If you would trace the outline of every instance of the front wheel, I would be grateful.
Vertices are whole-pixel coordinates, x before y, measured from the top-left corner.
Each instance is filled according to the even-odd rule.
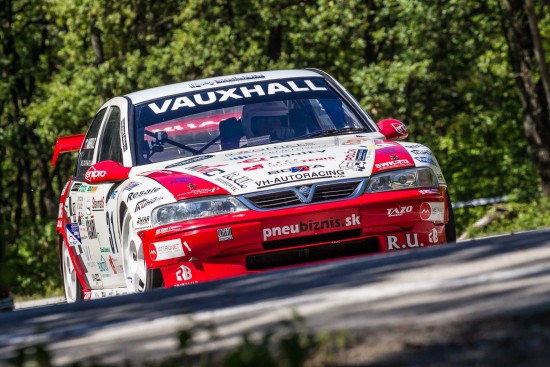
[[[72,262],[67,244],[63,239],[62,242],[62,271],[64,287],[64,291],[67,303],[73,303],[82,300],[82,287],[77,277],[73,262]]]
[[[448,243],[452,242],[456,242],[456,228],[454,215],[450,196],[447,192],[446,199],[449,213],[447,225],[446,223],[445,228],[446,242]]]
[[[153,288],[159,287],[162,283],[162,277],[158,271],[147,269],[145,262],[143,244],[134,227],[130,214],[126,213],[124,216],[122,231],[122,251],[124,274],[127,288],[129,293],[140,293]]]

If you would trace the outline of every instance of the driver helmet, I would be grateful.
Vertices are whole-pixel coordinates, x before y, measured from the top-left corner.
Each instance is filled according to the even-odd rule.
[[[265,117],[279,117],[283,127],[288,127],[288,108],[284,102],[280,101],[273,101],[271,102],[267,102],[245,105],[242,112],[242,123],[244,132],[247,138],[251,138],[266,135],[261,132],[265,127]]]

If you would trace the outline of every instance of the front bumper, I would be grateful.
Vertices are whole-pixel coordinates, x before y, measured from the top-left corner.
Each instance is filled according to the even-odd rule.
[[[166,286],[178,286],[252,273],[265,270],[354,256],[432,246],[445,243],[445,224],[449,221],[445,186],[437,189],[425,190],[416,189],[364,195],[348,200],[260,212],[251,210],[244,212],[172,224],[143,231],[139,233],[143,241],[147,268],[161,268]]]

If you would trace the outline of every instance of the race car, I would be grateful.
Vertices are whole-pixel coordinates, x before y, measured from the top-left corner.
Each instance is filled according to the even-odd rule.
[[[342,85],[324,71],[314,69],[257,72],[204,79],[148,89],[113,98],[99,109],[86,134],[60,137],[55,147],[52,166],[60,153],[80,150],[74,172],[61,193],[57,226],[60,262],[67,302],[145,291],[157,287],[173,287],[342,258],[428,247],[455,241],[455,225],[447,186],[438,162],[429,148],[420,144],[399,141],[408,137],[408,128],[396,119],[385,119],[376,123]]]

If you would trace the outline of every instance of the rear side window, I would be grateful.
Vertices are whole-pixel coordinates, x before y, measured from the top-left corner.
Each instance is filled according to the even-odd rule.
[[[114,105],[111,109],[110,114],[102,135],[100,148],[98,161],[113,160],[123,165],[122,158],[121,142],[120,131],[120,118],[121,114],[119,108]]]
[[[106,113],[106,109],[103,109],[97,114],[92,123],[87,133],[83,144],[80,151],[79,157],[76,168],[75,177],[78,178],[83,178],[85,173],[93,163],[94,152],[97,145],[97,139],[101,125],[101,123]]]

